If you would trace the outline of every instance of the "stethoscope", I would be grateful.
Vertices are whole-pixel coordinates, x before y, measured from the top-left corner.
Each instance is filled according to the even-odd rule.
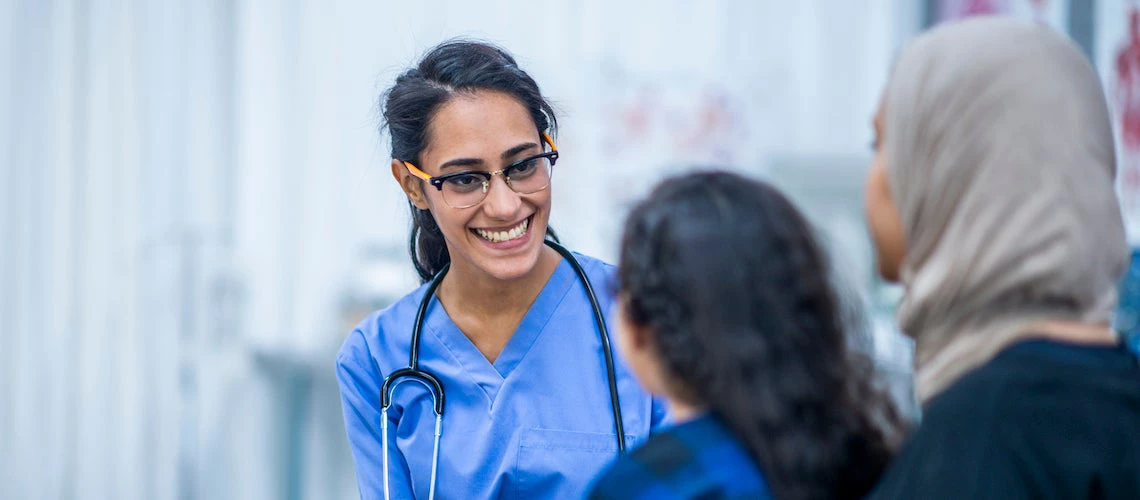
[[[384,499],[390,500],[389,477],[388,409],[392,401],[392,394],[398,385],[407,381],[415,381],[424,386],[431,395],[435,417],[434,441],[429,494],[429,500],[434,499],[445,396],[442,384],[435,375],[418,367],[420,339],[425,313],[431,299],[450,266],[446,264],[431,281],[418,308],[413,328],[408,366],[395,371],[385,377],[380,390],[381,402],[381,430],[383,454],[382,465],[384,477]],[[614,425],[617,437],[618,454],[624,454],[626,447],[611,344],[603,314],[590,280],[577,260],[570,251],[554,241],[544,240],[546,245],[558,252],[571,266],[585,289],[591,305],[594,318],[601,340],[607,373]]]

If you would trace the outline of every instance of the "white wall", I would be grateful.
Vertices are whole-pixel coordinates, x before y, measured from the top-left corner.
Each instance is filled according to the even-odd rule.
[[[0,0],[0,169],[0,498],[349,498],[355,495],[332,373],[334,351],[361,311],[415,286],[402,246],[407,233],[406,207],[388,172],[387,144],[376,136],[376,97],[400,70],[433,44],[457,34],[489,38],[511,49],[563,112],[554,222],[565,242],[583,251],[612,259],[623,206],[660,176],[692,163],[723,163],[764,176],[774,173],[772,165],[823,165],[846,182],[835,196],[855,201],[877,96],[897,45],[918,26],[915,3],[902,0],[816,1],[472,1],[398,2],[290,0],[286,1]],[[811,181],[817,171],[781,168],[777,182],[791,186]],[[857,213],[843,227],[859,227]]]

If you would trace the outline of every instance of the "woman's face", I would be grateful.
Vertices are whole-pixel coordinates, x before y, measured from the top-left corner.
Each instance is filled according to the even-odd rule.
[[[884,145],[884,118],[883,107],[881,103],[874,119],[875,140],[874,145],[874,157],[871,164],[865,189],[865,210],[871,235],[876,251],[878,270],[881,276],[888,281],[898,281],[902,262],[905,256],[906,250],[901,217],[892,196],[886,170],[887,160]]]
[[[393,160],[393,170],[408,196],[418,208],[430,210],[444,235],[453,266],[467,265],[501,281],[521,278],[534,268],[542,250],[551,204],[551,187],[524,196],[509,188],[502,175],[494,175],[483,202],[468,208],[452,208],[446,203],[441,192],[428,183],[408,174],[401,161]],[[452,173],[475,170],[494,171],[502,169],[513,162],[545,151],[537,129],[527,109],[514,98],[501,92],[481,91],[458,94],[438,109],[428,126],[428,145],[421,154],[419,168],[433,177]]]

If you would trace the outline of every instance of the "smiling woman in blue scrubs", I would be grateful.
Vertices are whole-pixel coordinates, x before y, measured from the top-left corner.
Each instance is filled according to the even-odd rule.
[[[587,293],[567,260],[544,243],[551,207],[550,176],[557,153],[552,138],[556,117],[532,78],[503,50],[483,43],[451,41],[434,48],[414,67],[402,74],[382,98],[384,123],[392,135],[392,173],[410,201],[413,217],[411,249],[416,270],[425,284],[450,263],[450,268],[426,308],[419,352],[419,368],[438,377],[446,394],[434,494],[440,498],[582,498],[590,481],[618,452],[606,362]],[[408,365],[415,315],[428,289],[426,284],[389,307],[368,317],[349,335],[338,355],[337,367],[346,424],[362,498],[383,498],[385,482],[379,388],[387,375]],[[387,422],[389,487],[392,498],[427,498],[432,484],[435,419],[430,391],[419,384],[403,384],[394,392]],[[664,407],[642,390],[618,356],[615,378],[627,446],[634,447],[664,420]],[[611,311],[613,267],[590,257],[576,255],[593,285],[608,323]]]

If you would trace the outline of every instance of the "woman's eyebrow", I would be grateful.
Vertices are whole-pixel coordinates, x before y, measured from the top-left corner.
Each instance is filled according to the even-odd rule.
[[[476,158],[459,158],[446,161],[439,168],[441,171],[450,167],[464,167],[481,165],[484,163],[482,159]]]
[[[484,164],[483,160],[479,158],[459,158],[446,161],[438,169],[443,170],[450,167],[460,167],[479,166]],[[507,150],[501,155],[504,160],[508,159],[522,152],[532,149],[537,148],[539,144],[532,142],[528,142],[517,145]]]
[[[524,151],[538,147],[538,144],[533,142],[529,142],[514,146],[506,151],[501,155],[504,160],[508,159]]]

